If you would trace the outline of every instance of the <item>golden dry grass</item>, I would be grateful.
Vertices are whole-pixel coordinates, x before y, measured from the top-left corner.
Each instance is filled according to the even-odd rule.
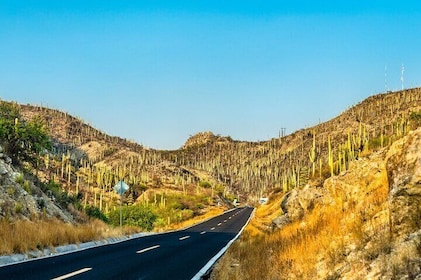
[[[4,219],[0,221],[0,254],[23,253],[32,250],[47,248],[68,244],[76,244],[94,240],[98,240],[104,238],[119,236],[126,234],[134,233],[136,229],[124,227],[122,233],[118,227],[114,229],[99,220],[93,220],[86,224],[80,225],[69,224],[56,219],[44,219],[32,221],[26,220],[19,220],[12,223]]]
[[[64,222],[57,219],[39,219],[35,218],[34,220],[19,220],[12,222],[5,219],[0,220],[0,255],[19,253],[24,253],[33,250],[48,248],[52,248],[56,246],[70,244],[75,244],[112,237],[122,236],[139,232],[140,228],[124,226],[121,230],[120,227],[112,227],[99,220],[93,219],[84,224],[80,224],[76,225]],[[187,227],[223,213],[226,208],[215,207],[210,209],[204,214],[182,222],[168,226],[164,228],[154,229],[157,231],[174,230]]]
[[[344,205],[344,199],[348,194],[338,193],[334,202],[330,204],[318,205],[300,221],[294,222],[274,232],[269,232],[265,227],[272,218],[280,213],[279,205],[282,200],[282,195],[277,195],[271,199],[269,204],[261,206],[257,209],[255,216],[247,227],[242,237],[232,245],[224,257],[220,260],[213,273],[214,279],[319,279],[327,276],[335,278],[338,264],[343,263],[350,246],[362,246],[371,240],[373,254],[384,252],[388,240],[385,236],[378,238],[385,233],[385,218],[378,214],[386,213],[388,192],[387,176],[384,172],[366,188],[371,190],[358,197],[349,198]],[[361,263],[352,264],[356,270],[366,265],[365,260],[361,260]],[[349,199],[356,199],[356,201],[349,201]]]

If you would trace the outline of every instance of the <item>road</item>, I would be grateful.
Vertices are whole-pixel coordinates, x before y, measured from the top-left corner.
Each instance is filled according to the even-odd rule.
[[[151,235],[113,244],[96,247],[65,254],[8,265],[0,268],[0,279],[129,279],[192,279],[206,264],[213,257],[235,237],[247,222],[254,208],[238,208],[202,223],[184,230],[161,234]]]

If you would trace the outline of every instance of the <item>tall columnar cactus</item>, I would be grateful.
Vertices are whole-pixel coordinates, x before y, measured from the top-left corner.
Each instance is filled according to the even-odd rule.
[[[331,143],[331,138],[329,134],[328,139],[328,163],[330,170],[331,176],[334,176],[334,164],[333,153]]]
[[[44,163],[47,170],[49,169],[50,159],[49,153],[45,153],[47,154],[44,156]]]
[[[316,155],[316,142],[315,133],[313,129],[313,139],[312,146],[309,153],[309,157],[310,161],[312,164],[312,177],[316,176],[315,175],[315,171]]]

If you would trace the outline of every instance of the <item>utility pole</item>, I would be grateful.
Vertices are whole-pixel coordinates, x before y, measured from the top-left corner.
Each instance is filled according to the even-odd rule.
[[[280,133],[279,138],[281,138],[285,136],[285,132],[286,128],[281,128],[281,129]]]
[[[402,64],[401,72],[401,76],[402,90],[404,89],[404,65]]]
[[[385,91],[388,92],[389,90],[387,83],[387,65],[385,65]]]

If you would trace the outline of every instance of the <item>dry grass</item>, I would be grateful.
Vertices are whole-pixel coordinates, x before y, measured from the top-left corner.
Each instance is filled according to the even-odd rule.
[[[98,240],[104,238],[119,236],[126,234],[134,233],[136,229],[130,228],[124,228],[122,233],[119,228],[112,229],[104,223],[98,220],[93,220],[87,224],[79,225],[73,225],[56,219],[31,221],[27,220],[19,220],[12,223],[4,219],[0,221],[0,254],[23,253],[32,250],[55,247],[54,246],[69,244],[76,244],[94,240]]]
[[[330,259],[329,262],[334,263],[340,259],[343,244],[339,242],[333,242],[335,236],[342,235],[341,221],[344,217],[343,211],[335,211],[331,208],[326,212],[316,209],[302,221],[293,223],[274,233],[266,234],[261,231],[256,231],[255,221],[251,222],[241,239],[232,246],[215,271],[215,279],[289,279],[293,278],[297,279],[313,279],[317,278],[317,264],[320,258],[320,252]],[[236,262],[239,262],[239,266],[233,266]]]
[[[124,226],[121,230],[119,227],[113,228],[99,220],[91,220],[84,224],[75,225],[55,219],[18,220],[13,223],[3,218],[0,222],[0,255],[19,253],[24,253],[33,250],[40,250],[46,248],[51,248],[62,245],[71,244],[77,244],[90,241],[131,234],[139,232],[139,228]],[[173,224],[167,228],[157,229],[160,231],[184,228],[207,219],[218,215],[222,213],[225,209],[216,207],[211,209],[205,214],[183,222],[178,224]]]
[[[317,206],[301,220],[290,224],[275,232],[269,232],[265,227],[272,218],[280,213],[279,206],[283,196],[279,195],[272,198],[270,204],[259,207],[254,218],[246,229],[245,233],[228,251],[215,268],[213,275],[214,279],[309,279],[334,278],[341,274],[351,247],[361,250],[370,241],[371,248],[367,252],[367,258],[374,258],[381,254],[387,254],[390,247],[385,224],[387,220],[387,199],[388,189],[386,174],[382,174],[367,187],[370,191],[359,196],[350,197],[345,193],[337,193],[334,203]],[[368,264],[367,259],[362,258],[360,261],[347,268],[359,270]]]

